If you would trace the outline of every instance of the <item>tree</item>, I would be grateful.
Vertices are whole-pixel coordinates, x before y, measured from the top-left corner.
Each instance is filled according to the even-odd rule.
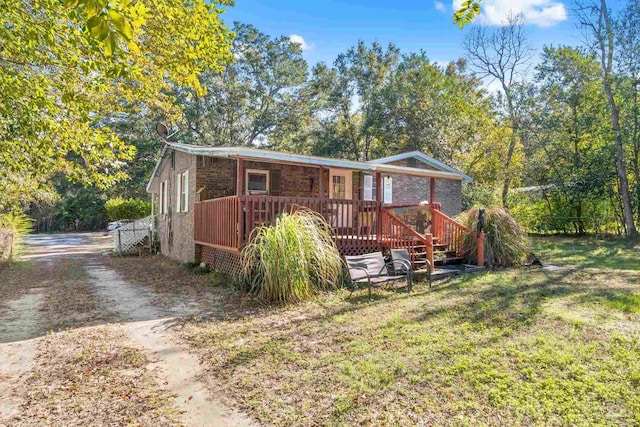
[[[380,130],[384,123],[381,101],[382,92],[398,62],[399,49],[391,43],[386,48],[375,42],[369,47],[361,40],[358,45],[339,55],[331,69],[323,65],[314,68],[313,85],[325,91],[321,108],[318,114],[325,116],[324,124],[330,126],[335,132],[331,145],[333,149],[332,154],[343,154],[347,157],[365,161],[369,159],[371,149],[380,134]]]
[[[278,146],[285,139],[297,133],[299,128],[306,120],[307,105],[302,89],[307,79],[308,66],[302,55],[301,47],[284,36],[272,38],[250,25],[236,23],[234,30],[236,35],[232,50],[235,60],[223,69],[204,73],[200,79],[202,86],[207,89],[207,94],[199,95],[197,90],[178,88],[177,93],[178,102],[185,107],[183,127],[188,130],[184,136],[197,144],[212,145]]]
[[[547,214],[555,217],[556,228],[566,230],[566,225],[571,223],[576,234],[587,232],[586,219],[602,212],[601,208],[608,206],[607,192],[614,187],[615,172],[611,166],[611,153],[608,149],[609,132],[607,128],[606,106],[599,78],[600,67],[595,58],[571,47],[545,47],[536,74],[536,91],[530,99],[526,113],[527,121],[523,124],[529,134],[527,139],[530,143],[527,159],[527,172],[532,184],[538,185],[544,197],[549,200]]]
[[[623,126],[622,132],[627,135],[625,139],[630,140],[632,149],[631,160],[634,182],[630,187],[635,188],[636,204],[636,221],[640,224],[640,105],[639,101],[640,83],[640,2],[636,0],[629,0],[626,6],[615,26],[616,42],[619,47],[615,53],[618,65],[617,69],[620,75],[624,102],[632,107],[623,112],[624,118],[633,124],[629,126]]]
[[[620,108],[616,99],[614,84],[614,63],[615,37],[611,17],[605,0],[597,2],[581,4],[578,10],[581,26],[586,29],[590,48],[597,53],[601,69],[601,79],[608,106],[614,139],[616,166],[619,182],[619,190],[622,206],[624,222],[627,236],[635,238],[638,234],[635,226],[629,188],[622,133],[620,123]]]
[[[197,79],[204,69],[221,69],[230,58],[229,52],[232,36],[218,17],[222,10],[216,4],[199,0],[153,0],[142,6],[122,8],[123,17],[132,24],[125,31],[130,41],[118,47],[118,56],[114,52],[109,30],[104,41],[98,29],[92,33],[85,14],[80,14],[77,8],[62,9],[58,0],[11,0],[4,5],[0,23],[0,37],[2,41],[0,87],[0,185],[4,190],[0,195],[0,212],[19,209],[32,200],[55,197],[50,181],[52,174],[61,173],[71,180],[104,188],[125,177],[121,167],[133,156],[135,150],[120,139],[109,126],[108,119],[116,115],[156,108],[171,116],[180,114],[167,94],[171,83],[193,87],[199,92],[204,92]],[[107,7],[101,3],[86,2],[84,7]],[[112,13],[110,17],[115,23],[121,17]]]
[[[520,122],[519,102],[517,86],[522,82],[521,68],[532,58],[532,49],[524,28],[524,19],[522,15],[509,17],[505,25],[490,31],[483,27],[474,27],[464,41],[464,47],[467,53],[471,69],[475,71],[479,77],[497,81],[504,96],[503,109],[511,130],[511,139],[504,164],[505,174],[502,190],[502,201],[506,208],[508,204],[508,194],[512,177],[510,169],[518,141]]]

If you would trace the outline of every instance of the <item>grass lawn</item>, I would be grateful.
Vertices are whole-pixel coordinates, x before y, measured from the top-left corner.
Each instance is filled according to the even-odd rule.
[[[543,262],[565,267],[554,271],[526,268],[464,276],[435,284],[433,291],[420,284],[411,295],[402,290],[378,290],[370,300],[364,293],[337,292],[299,306],[247,311],[245,317],[231,316],[226,320],[191,321],[179,332],[234,403],[262,422],[282,425],[640,425],[640,250],[623,244],[584,239],[549,238],[535,240],[536,252]]]

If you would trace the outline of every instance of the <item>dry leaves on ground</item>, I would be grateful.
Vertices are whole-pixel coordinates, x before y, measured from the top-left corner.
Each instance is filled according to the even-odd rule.
[[[34,367],[26,379],[28,391],[19,415],[11,421],[22,426],[42,425],[71,425],[116,426],[142,425],[151,426],[169,426],[178,424],[174,418],[177,412],[170,402],[170,395],[159,386],[156,374],[148,365],[149,361],[139,350],[128,345],[123,334],[106,327],[73,330],[44,337],[38,344]]]

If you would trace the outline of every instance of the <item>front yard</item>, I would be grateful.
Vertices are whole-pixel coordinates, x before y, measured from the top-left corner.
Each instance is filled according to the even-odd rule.
[[[0,394],[9,398],[9,425],[84,424],[96,418],[95,425],[190,425],[184,415],[222,403],[266,425],[419,425],[640,425],[640,247],[630,248],[620,242],[585,239],[547,238],[536,240],[536,253],[544,263],[560,266],[554,269],[526,268],[467,275],[434,284],[433,290],[420,283],[410,295],[404,289],[357,292],[338,291],[322,295],[308,303],[284,307],[270,307],[234,290],[217,274],[199,275],[160,256],[107,258],[96,254],[22,262],[0,269],[0,303],[0,357],[0,386]],[[138,297],[137,305],[120,304],[122,298],[101,294],[104,283],[94,277],[96,265],[121,277],[128,296]],[[167,372],[184,372],[186,359],[193,360],[189,366],[205,392],[191,400],[193,394]],[[137,307],[154,308],[154,323],[136,321]],[[143,335],[168,342],[179,341],[180,345],[158,350]],[[75,330],[53,333],[36,340],[22,340],[69,327]],[[175,361],[166,359],[167,354],[181,354]],[[0,426],[2,418],[4,400],[0,404]],[[155,330],[165,322],[167,329]]]
[[[640,423],[640,250],[615,242],[553,238],[536,241],[536,252],[544,262],[563,266],[560,270],[520,269],[464,276],[436,284],[431,292],[423,284],[410,295],[402,291],[377,291],[371,300],[364,293],[339,292],[293,308],[255,309],[214,316],[217,320],[188,321],[179,334],[197,354],[229,400],[263,423],[281,425],[636,425]]]

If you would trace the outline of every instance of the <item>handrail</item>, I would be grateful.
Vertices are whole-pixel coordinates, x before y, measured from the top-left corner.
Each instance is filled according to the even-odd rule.
[[[389,247],[402,248],[407,249],[412,257],[415,251],[415,238],[426,246],[426,256],[432,272],[434,270],[433,249],[433,240],[431,234],[423,235],[417,232],[410,226],[401,220],[386,208],[381,208],[381,215],[382,223],[380,241],[385,240]],[[405,235],[396,232],[393,227],[398,227],[404,231]]]
[[[439,244],[444,244],[449,251],[455,252],[457,256],[461,256],[463,253],[462,247],[465,234],[471,235],[474,239],[478,240],[478,236],[470,229],[457,222],[440,211],[434,208],[430,208],[432,215],[432,232],[434,236],[439,239]]]

